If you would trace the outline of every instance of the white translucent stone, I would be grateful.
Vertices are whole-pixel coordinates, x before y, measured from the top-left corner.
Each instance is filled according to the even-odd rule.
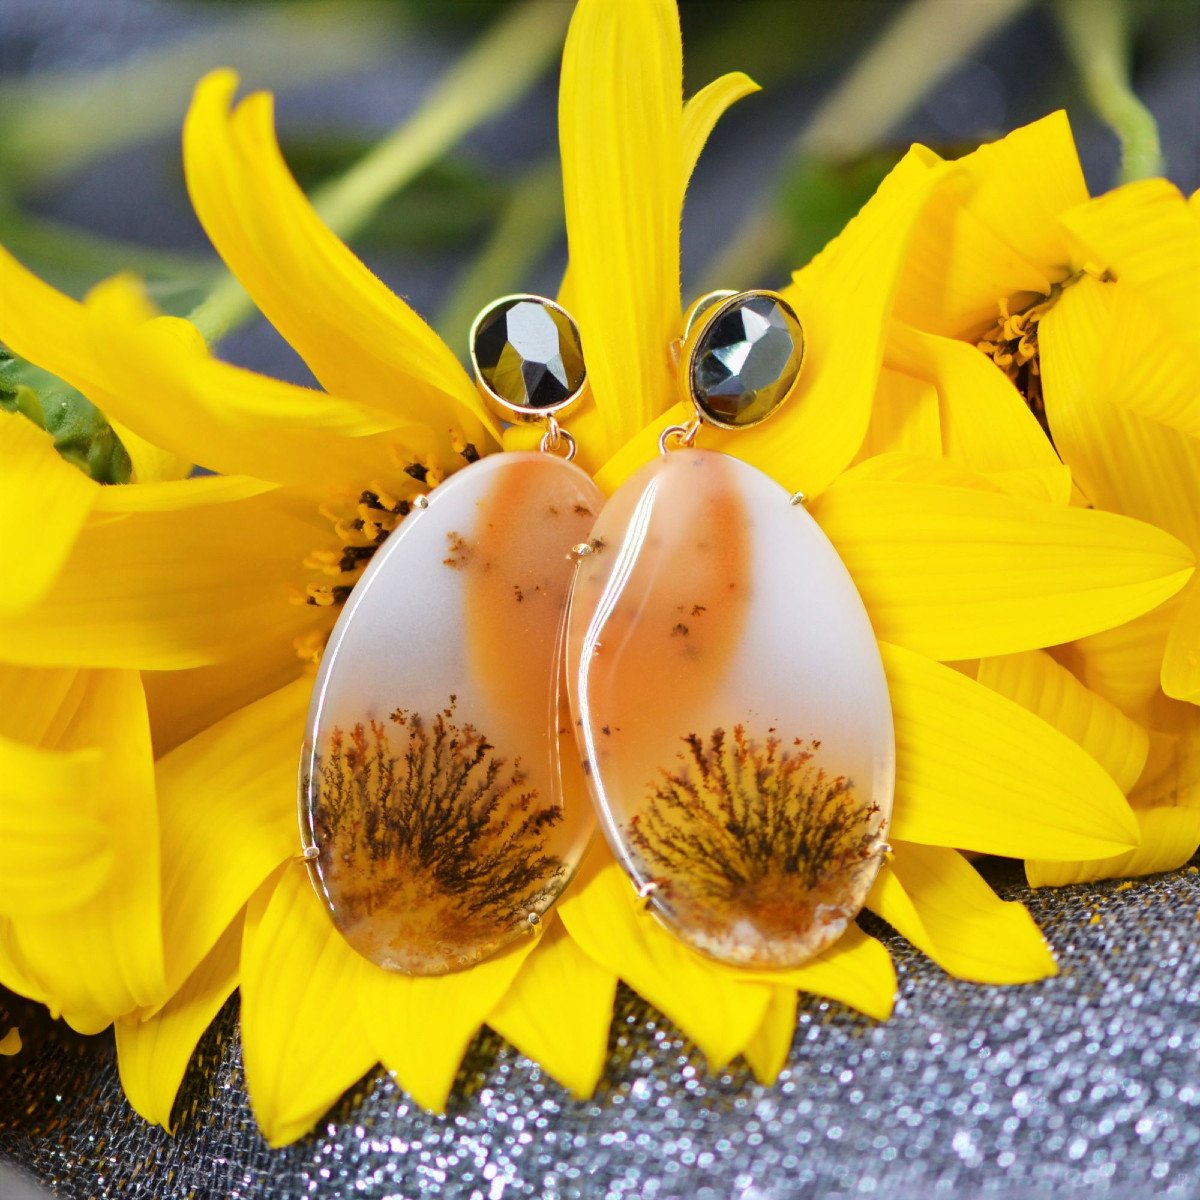
[[[568,621],[567,657],[576,670],[570,696],[589,784],[611,847],[655,914],[695,949],[728,963],[769,969],[799,965],[832,943],[859,912],[880,864],[894,787],[894,737],[889,699],[878,647],[861,599],[837,553],[811,517],[765,474],[731,457],[702,450],[680,450],[646,465],[608,501],[591,535],[596,551],[578,564]]]
[[[303,842],[319,851],[310,864],[315,884],[341,932],[355,949],[384,968],[415,974],[439,974],[471,965],[527,931],[552,904],[574,870],[593,828],[561,691],[563,618],[571,573],[570,548],[587,537],[603,499],[586,474],[560,459],[538,453],[504,453],[469,466],[433,491],[427,508],[411,512],[381,548],[348,598],[324,654],[311,705],[301,773],[301,821]]]

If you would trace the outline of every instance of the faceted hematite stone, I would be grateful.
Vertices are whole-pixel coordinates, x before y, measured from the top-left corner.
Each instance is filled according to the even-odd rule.
[[[788,394],[798,376],[804,353],[804,333],[793,312],[779,299],[766,295],[751,295],[718,315],[702,334],[692,357],[691,376],[692,395],[699,410],[718,426],[739,427],[753,425],[769,416]]]
[[[513,406],[541,410],[553,409],[580,391],[585,379],[583,355],[577,332],[566,314],[534,299],[519,298],[498,305],[484,317],[475,330],[473,352],[480,374],[489,388]]]

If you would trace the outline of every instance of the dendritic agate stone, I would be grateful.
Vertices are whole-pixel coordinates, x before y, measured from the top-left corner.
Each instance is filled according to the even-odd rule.
[[[449,479],[389,539],[352,592],[331,637],[316,681],[301,768],[302,841],[318,851],[309,864],[315,884],[340,931],[357,951],[384,968],[419,975],[443,974],[480,961],[535,925],[570,879],[594,824],[566,712],[562,650],[563,619],[571,573],[570,548],[587,537],[603,499],[587,474],[560,459],[536,453],[507,453],[488,457]]]
[[[865,608],[841,560],[812,518],[766,475],[732,457],[702,450],[680,450],[645,466],[608,501],[592,534],[594,552],[579,562],[568,621],[567,656],[575,670],[570,695],[585,769],[607,839],[651,910],[693,948],[725,962],[758,969],[795,967],[831,944],[860,910],[882,858],[894,787],[894,737],[888,692],[877,645]]]

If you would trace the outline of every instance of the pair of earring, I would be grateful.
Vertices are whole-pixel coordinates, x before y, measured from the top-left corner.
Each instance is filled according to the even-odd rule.
[[[315,885],[340,931],[357,951],[386,969],[425,976],[466,968],[539,924],[582,859],[596,821],[647,907],[692,948],[724,962],[758,968],[795,967],[832,943],[860,910],[883,856],[894,781],[894,738],[886,682],[869,619],[841,559],[795,497],[744,461],[693,445],[703,425],[732,431],[767,420],[794,393],[805,353],[803,327],[781,296],[757,291],[713,293],[692,304],[675,357],[694,419],[663,432],[659,455],[606,500],[573,459],[575,442],[559,423],[586,393],[586,371],[578,328],[562,306],[536,296],[507,297],[484,310],[473,325],[471,352],[480,392],[501,418],[545,424],[540,450],[490,455],[450,478],[389,539],[355,587],[331,636],[314,689],[300,779],[302,843]]]

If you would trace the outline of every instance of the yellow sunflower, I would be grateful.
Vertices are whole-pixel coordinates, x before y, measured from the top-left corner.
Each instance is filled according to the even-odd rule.
[[[798,989],[833,997],[879,1018],[891,1012],[896,978],[884,947],[855,927],[811,965],[789,972],[745,972],[696,957],[647,915],[600,842],[542,933],[466,972],[434,979],[387,975],[340,939],[296,858],[296,764],[311,682],[294,650],[313,658],[365,556],[402,517],[412,496],[496,445],[496,436],[455,356],[322,225],[289,175],[274,138],[269,97],[253,95],[231,110],[234,79],[222,72],[201,83],[185,129],[185,164],[194,206],[218,251],[327,389],[321,393],[272,381],[214,360],[187,323],[153,317],[129,280],[110,281],[56,328],[52,294],[13,263],[0,336],[51,371],[78,338],[106,372],[108,412],[145,440],[231,476],[178,484],[133,520],[72,552],[47,597],[0,629],[0,653],[143,668],[158,762],[167,1004],[123,1019],[116,1028],[121,1072],[130,1100],[148,1118],[168,1125],[174,1093],[200,1033],[239,983],[247,1085],[258,1120],[273,1145],[300,1137],[347,1087],[380,1060],[420,1104],[442,1107],[467,1043],[485,1021],[579,1095],[591,1092],[603,1067],[615,981],[625,979],[697,1042],[715,1067],[743,1053],[762,1079],[774,1078],[791,1044]],[[945,662],[1016,653],[1099,633],[1162,604],[1191,578],[1194,555],[1171,535],[1139,521],[1062,504],[1061,466],[967,471],[872,454],[876,393],[922,390],[921,376],[885,361],[886,332],[909,242],[925,208],[958,169],[906,156],[859,216],[786,290],[807,329],[810,360],[797,398],[765,429],[711,440],[813,498],[811,509],[855,576],[882,644],[895,710],[898,773],[892,857],[868,905],[957,976],[1010,983],[1051,974],[1054,960],[1024,908],[999,901],[959,850],[1067,860],[1102,858],[1135,845],[1137,823],[1112,777],[1069,736]],[[686,177],[722,109],[754,86],[728,75],[683,104],[678,16],[669,0],[627,6],[584,0],[574,14],[563,65],[560,118],[571,264],[561,297],[580,321],[595,404],[572,425],[587,464],[609,490],[655,452],[659,428],[677,417],[667,347],[681,332],[678,234]]]
[[[0,657],[0,692],[6,701],[0,712],[0,832],[9,853],[0,881],[0,984],[39,1000],[81,1032],[98,1033],[125,1012],[162,1003],[169,993],[163,965],[158,824],[149,725],[140,676],[126,664],[105,668],[45,646],[23,645]],[[158,495],[155,481],[124,488],[102,487],[62,456],[50,434],[37,426],[43,399],[28,388],[9,392],[16,411],[0,411],[0,543],[5,550],[0,598],[0,624],[17,623],[52,600],[68,561],[88,556],[85,547],[120,526],[137,509],[143,486]],[[153,481],[178,472],[181,465],[129,434],[134,479]],[[56,358],[64,374],[75,378],[93,401],[105,399],[96,374],[81,369],[87,357],[65,347]],[[49,318],[73,303],[43,288]]]
[[[962,466],[1008,471],[1051,468],[1059,459],[1070,472],[1073,504],[1135,516],[1168,531],[1196,553],[1200,545],[1200,204],[1160,178],[1128,184],[1090,200],[1065,115],[1059,112],[957,161],[956,181],[940,189],[916,228],[889,335],[890,356],[923,369],[941,391],[942,445],[906,443],[909,452],[941,454]],[[1042,652],[985,659],[974,669],[978,679],[1059,725],[1103,763],[1134,804],[1142,836],[1140,848],[1109,859],[1074,863],[1032,861],[1028,873],[1034,883],[1059,883],[1171,869],[1189,861],[1200,841],[1200,589],[1195,582],[1134,622]],[[910,412],[901,428],[919,425]],[[932,171],[943,165],[927,153]]]

